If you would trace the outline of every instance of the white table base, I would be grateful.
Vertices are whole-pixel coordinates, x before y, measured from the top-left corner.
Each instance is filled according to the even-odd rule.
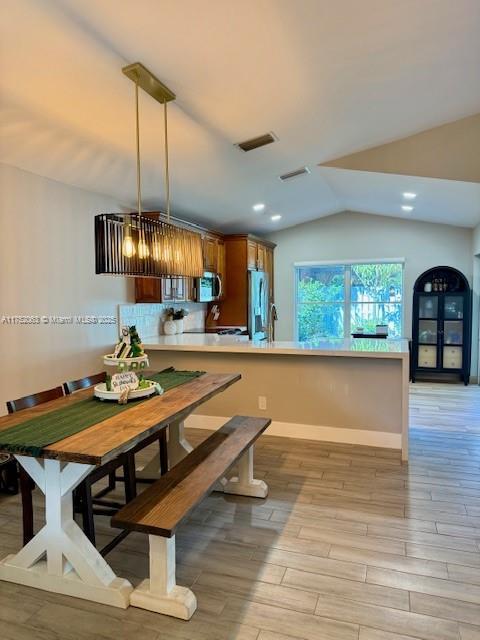
[[[45,495],[46,525],[16,554],[9,555],[0,562],[0,579],[54,592],[77,597],[122,608],[128,608],[132,586],[127,580],[118,578],[108,564],[84,534],[73,518],[72,490],[92,471],[94,466],[76,463],[67,463],[63,464],[56,460],[44,460],[23,456],[14,456]]]
[[[185,437],[184,430],[184,421],[178,421],[169,425],[168,430],[168,458],[170,468],[174,466],[193,450],[193,448]],[[142,469],[136,471],[137,479],[151,480],[155,480],[161,477],[160,462],[160,456],[158,452]]]

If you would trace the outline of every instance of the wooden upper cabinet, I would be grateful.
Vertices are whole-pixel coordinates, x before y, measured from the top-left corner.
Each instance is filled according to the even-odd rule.
[[[257,250],[258,246],[256,242],[248,239],[247,244],[247,268],[250,270],[257,270]]]
[[[148,302],[157,303],[162,301],[162,280],[155,278],[135,278],[135,298],[136,302]]]
[[[217,263],[218,259],[217,252],[218,251],[217,246],[218,242],[216,237],[206,235],[203,239],[203,252],[204,270],[208,272],[217,272]]]
[[[257,269],[261,271],[267,270],[266,269],[266,247],[262,244],[257,244]]]
[[[194,285],[193,278],[186,278],[182,277],[174,278],[167,277],[162,279],[156,278],[135,278],[135,299],[137,303],[168,303],[190,301],[194,301]]]

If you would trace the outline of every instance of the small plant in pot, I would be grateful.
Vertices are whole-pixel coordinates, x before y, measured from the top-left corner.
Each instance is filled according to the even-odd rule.
[[[164,324],[164,331],[166,335],[170,335],[179,334],[183,333],[184,329],[184,318],[188,313],[188,311],[182,308],[178,309],[171,307],[166,310],[166,320]]]

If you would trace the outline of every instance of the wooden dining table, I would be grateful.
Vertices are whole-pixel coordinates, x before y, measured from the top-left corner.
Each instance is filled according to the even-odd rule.
[[[63,439],[46,446],[38,457],[15,454],[15,458],[45,495],[45,524],[28,543],[15,554],[11,554],[0,561],[0,579],[49,591],[78,597],[123,608],[129,607],[132,586],[129,581],[116,575],[106,560],[85,535],[73,518],[72,492],[97,466],[102,465],[133,449],[164,429],[168,429],[168,445],[169,463],[172,467],[193,449],[185,438],[183,421],[200,405],[225,390],[240,379],[240,374],[206,374],[143,402],[135,402],[124,411]],[[0,417],[0,432],[36,416],[43,415],[87,398],[94,393],[91,388],[8,416]],[[148,466],[148,476],[160,475],[159,461],[156,456]],[[0,453],[7,450],[0,448]]]

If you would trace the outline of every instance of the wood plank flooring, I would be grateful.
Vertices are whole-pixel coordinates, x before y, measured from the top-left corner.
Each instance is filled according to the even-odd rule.
[[[480,387],[416,383],[411,388],[410,464],[402,465],[397,451],[262,436],[257,445],[256,475],[268,481],[271,495],[264,501],[211,493],[177,532],[178,583],[194,589],[200,606],[190,622],[184,622],[131,607],[125,611],[6,583],[0,583],[0,637],[4,640],[395,640],[480,640]],[[134,532],[108,557],[115,571],[136,584],[147,574],[148,560],[145,536]],[[20,540],[20,514],[18,497],[0,497],[0,557],[17,550]],[[114,534],[106,518],[98,518],[98,545],[104,545]],[[192,431],[187,436],[195,444],[207,436],[207,432]]]

